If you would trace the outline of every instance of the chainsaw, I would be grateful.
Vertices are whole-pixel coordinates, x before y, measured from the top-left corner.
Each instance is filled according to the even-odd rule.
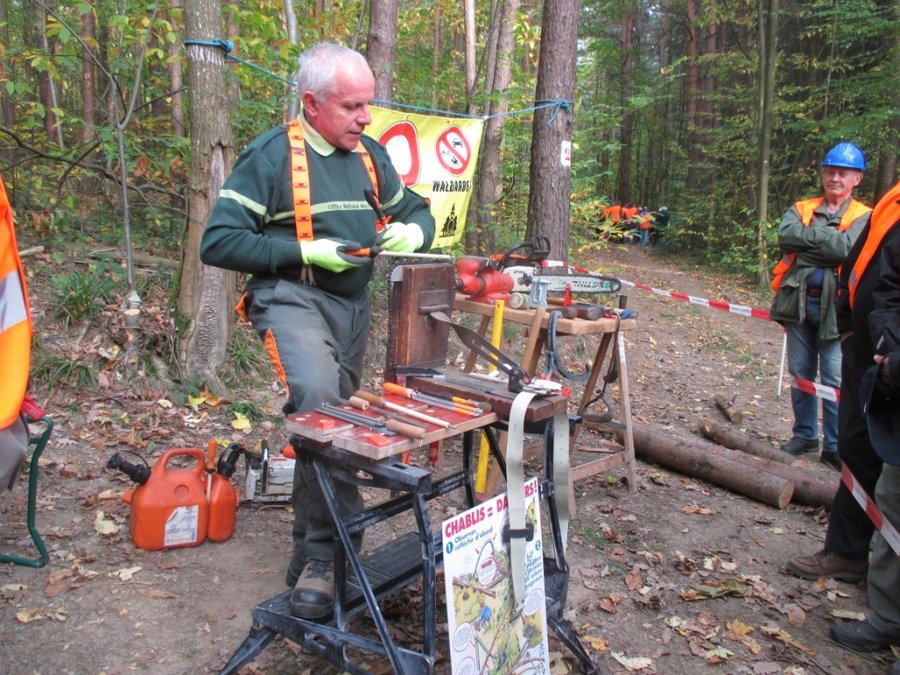
[[[594,273],[549,259],[549,240],[545,237],[536,237],[530,242],[523,242],[514,246],[500,257],[498,266],[499,270],[513,279],[509,305],[514,308],[546,306],[548,294],[614,294],[621,290],[621,282],[617,278]]]

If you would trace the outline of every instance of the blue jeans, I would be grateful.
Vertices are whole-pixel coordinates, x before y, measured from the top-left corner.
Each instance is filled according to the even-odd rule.
[[[821,298],[806,296],[806,319],[802,322],[787,325],[787,356],[789,373],[793,376],[815,382],[819,373],[821,384],[837,388],[840,384],[841,353],[839,339],[823,340],[818,337],[821,312]],[[792,387],[791,394],[794,417],[793,434],[801,438],[818,440],[818,415],[817,396]],[[837,403],[822,399],[822,423],[825,449],[831,451],[837,449]]]
[[[650,228],[646,229],[639,229],[640,237],[640,246],[644,247],[648,246],[649,242]]]

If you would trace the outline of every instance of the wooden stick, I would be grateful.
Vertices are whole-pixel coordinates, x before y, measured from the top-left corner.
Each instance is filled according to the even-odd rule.
[[[420,425],[402,419],[401,415],[392,413],[386,409],[371,405],[369,401],[356,396],[351,396],[348,402],[349,405],[360,410],[371,410],[388,418],[385,426],[389,429],[409,438],[419,439],[424,438],[427,432],[426,428]]]
[[[714,394],[714,401],[716,405],[723,413],[729,421],[735,424],[740,424],[743,418],[742,413],[734,407],[734,397],[730,400],[721,394]]]

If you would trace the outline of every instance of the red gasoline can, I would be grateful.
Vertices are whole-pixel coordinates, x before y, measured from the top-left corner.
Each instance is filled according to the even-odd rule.
[[[147,481],[124,494],[122,499],[131,506],[130,526],[133,542],[137,547],[147,550],[155,550],[196,546],[202,543],[207,535],[210,511],[206,493],[206,480],[203,451],[197,448],[175,448],[167,451],[156,462]],[[189,468],[171,468],[167,465],[173,458],[182,456],[196,458],[196,466]]]
[[[215,472],[211,477],[212,482],[209,499],[209,518],[207,536],[212,542],[223,542],[230,538],[234,531],[236,511],[239,503],[240,493],[231,483],[227,477]]]

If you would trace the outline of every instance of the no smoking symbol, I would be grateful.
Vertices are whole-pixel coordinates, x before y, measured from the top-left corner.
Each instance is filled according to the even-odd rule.
[[[459,127],[453,126],[444,131],[438,138],[435,146],[438,160],[442,167],[455,176],[461,175],[467,168],[471,155],[471,150],[468,142]]]

